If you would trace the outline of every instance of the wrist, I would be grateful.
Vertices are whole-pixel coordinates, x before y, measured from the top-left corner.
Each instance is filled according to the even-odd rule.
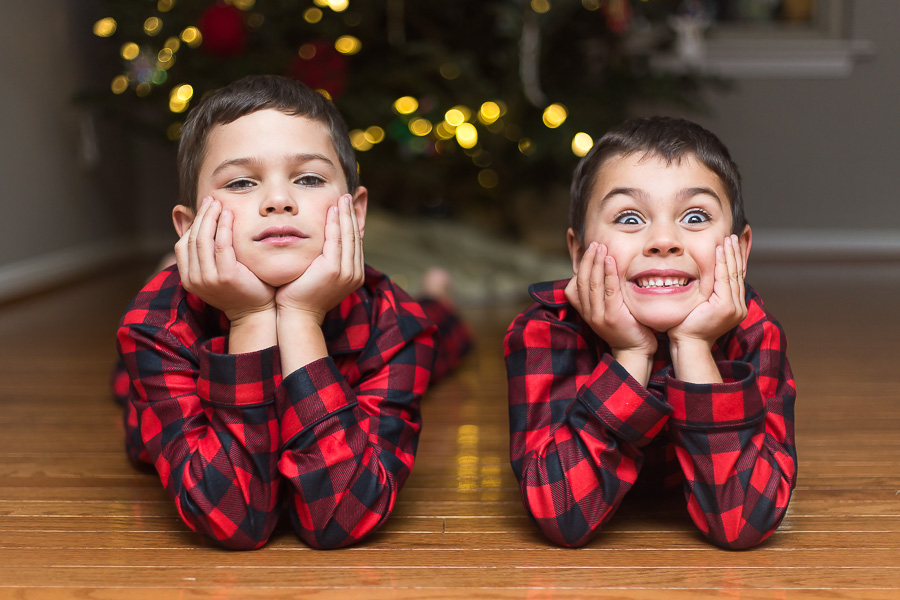
[[[719,371],[712,353],[712,343],[699,339],[670,340],[670,352],[675,376],[682,381],[693,383],[718,383],[722,381]]]
[[[277,339],[275,310],[271,309],[247,312],[242,312],[233,318],[229,317],[230,325],[228,350],[229,354],[239,354],[257,351],[276,345]]]
[[[281,356],[282,368],[282,373],[285,377],[312,362],[328,356],[327,348],[321,326],[321,321],[316,313],[300,309],[292,309],[288,310],[279,308],[277,315],[277,338]]]
[[[641,349],[611,349],[610,353],[615,360],[623,367],[627,370],[630,375],[642,385],[646,387],[649,382],[650,375],[652,374],[652,364],[655,351],[651,352]]]

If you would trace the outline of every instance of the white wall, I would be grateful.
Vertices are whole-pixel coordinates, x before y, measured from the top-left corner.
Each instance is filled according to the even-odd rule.
[[[747,213],[763,251],[768,248],[777,253],[808,247],[811,258],[830,245],[845,253],[900,260],[900,35],[896,32],[900,19],[900,2],[880,0],[850,0],[849,29],[851,39],[871,43],[872,56],[858,58],[849,74],[818,74],[814,64],[789,76],[777,76],[779,64],[770,69],[773,74],[738,77],[734,91],[710,96],[713,114],[697,119],[717,133],[730,148],[741,169],[744,180]]]

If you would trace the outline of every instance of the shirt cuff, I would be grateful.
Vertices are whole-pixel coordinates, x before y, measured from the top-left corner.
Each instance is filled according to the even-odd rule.
[[[354,393],[330,356],[312,362],[290,374],[282,383],[281,390],[276,397],[276,409],[279,417],[282,443],[287,444],[306,429],[314,425],[338,411],[354,407],[358,404]]]
[[[718,362],[718,367],[725,381],[721,383],[700,384],[686,382],[670,377],[666,377],[667,398],[673,409],[672,417],[674,425],[688,429],[700,429],[729,428],[751,424],[764,418],[765,403],[758,386],[756,372],[750,364],[739,362]]]
[[[594,379],[582,388],[581,398],[604,425],[618,436],[635,445],[640,446],[646,445],[660,432],[667,420],[671,409],[662,401],[657,398],[629,374],[627,370],[608,354],[604,354],[600,364],[595,371]]]
[[[280,368],[280,361],[277,348],[274,346],[260,351],[242,354],[225,354],[226,339],[218,336],[203,343],[198,353],[199,363],[198,367],[197,392],[202,400],[211,404],[225,406],[255,406],[274,401],[275,393],[281,374],[275,370]]]

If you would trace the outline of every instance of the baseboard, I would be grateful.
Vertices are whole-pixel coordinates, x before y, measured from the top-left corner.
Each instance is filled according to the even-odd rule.
[[[900,230],[787,229],[778,229],[754,228],[753,232],[752,261],[757,262],[854,263],[885,263],[900,262]]]
[[[69,248],[27,259],[0,267],[0,302],[5,302],[73,281],[121,262],[136,258],[141,254],[141,245],[133,241],[122,239],[109,239]]]

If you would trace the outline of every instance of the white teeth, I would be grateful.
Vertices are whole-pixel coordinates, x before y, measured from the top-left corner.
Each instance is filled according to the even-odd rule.
[[[658,287],[671,287],[676,286],[681,287],[687,284],[687,278],[674,278],[669,277],[665,278],[644,278],[637,281],[637,285],[642,288]]]

